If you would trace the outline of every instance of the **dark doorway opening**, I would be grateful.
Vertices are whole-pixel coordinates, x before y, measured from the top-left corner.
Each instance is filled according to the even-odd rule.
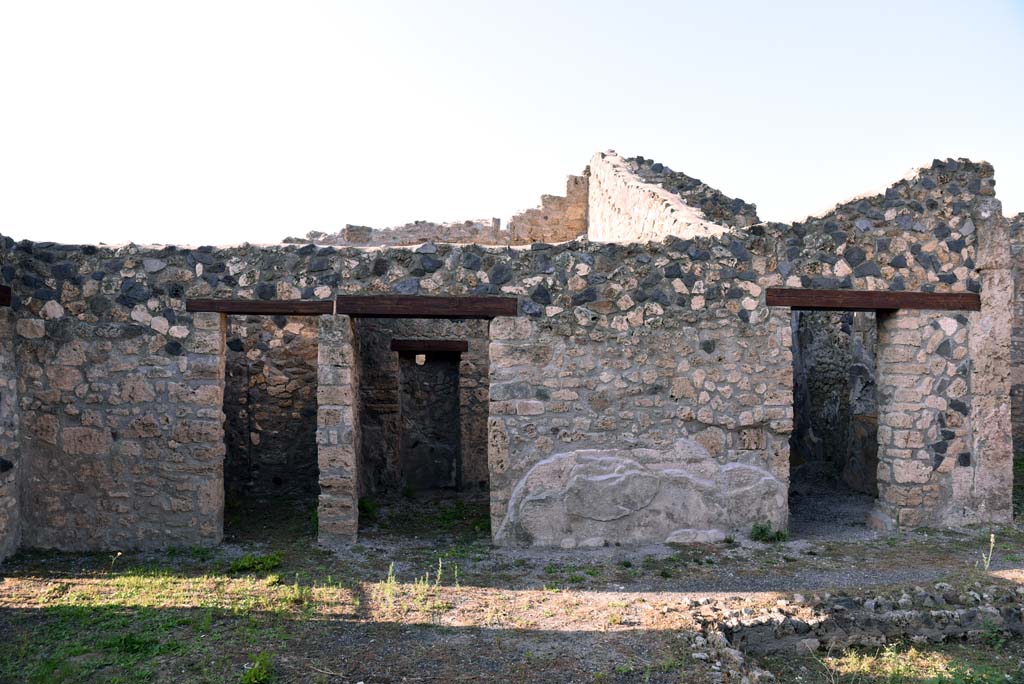
[[[310,515],[315,508],[319,491],[316,437],[318,328],[315,316],[240,315],[227,317],[224,408],[226,450],[224,468],[226,538],[232,538],[242,522],[262,510],[308,509]]]
[[[875,384],[877,336],[876,313],[869,311],[796,311],[792,312],[794,383],[794,429],[790,442],[790,533],[796,538],[871,536],[866,520],[878,495],[877,478],[878,454],[878,408]]]
[[[462,461],[460,431],[459,365],[461,353],[455,352],[431,352],[399,351],[399,468],[404,490],[418,492],[462,489]]]
[[[356,318],[359,376],[359,417],[362,433],[360,461],[360,537],[369,540],[385,536],[428,538],[455,532],[460,537],[489,537],[489,473],[487,461],[487,422],[489,410],[489,324],[488,320],[373,318]]]

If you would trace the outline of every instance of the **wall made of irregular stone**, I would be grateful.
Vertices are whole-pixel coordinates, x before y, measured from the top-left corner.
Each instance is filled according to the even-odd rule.
[[[45,317],[18,320],[19,391],[23,421],[22,447],[28,470],[23,488],[23,540],[28,546],[71,550],[145,548],[175,544],[187,545],[218,544],[222,535],[223,494],[222,463],[224,454],[223,415],[224,333],[219,315],[198,314],[174,335],[164,335],[135,321],[95,323],[75,319],[52,299],[42,310]]]
[[[936,163],[879,195],[846,203],[823,217],[795,225],[711,226],[708,237],[670,238],[647,245],[580,242],[506,249],[432,244],[412,249],[299,246],[210,248],[81,247],[21,242],[0,256],[0,276],[15,289],[15,313],[30,335],[18,341],[23,457],[56,477],[30,480],[33,502],[24,529],[27,543],[95,548],[215,538],[217,498],[205,495],[220,486],[223,332],[185,311],[186,298],[329,299],[339,294],[507,295],[519,297],[521,318],[496,320],[490,325],[490,416],[488,433],[494,530],[498,542],[570,545],[711,538],[764,521],[785,525],[789,434],[793,425],[790,311],[765,307],[764,288],[774,285],[981,292],[984,311],[967,317],[971,372],[971,463],[952,490],[968,510],[998,514],[1003,504],[998,488],[1009,480],[1008,384],[1009,294],[1009,261],[984,260],[978,234],[1000,241],[990,166],[950,160]],[[628,197],[644,197],[652,214],[633,215],[628,205],[597,208],[636,226],[635,235],[672,233],[659,225],[662,198],[671,206],[682,197],[599,158],[591,169],[590,220],[594,224],[595,189],[618,187]],[[341,420],[323,407],[346,405],[320,398],[320,428],[340,429]],[[321,455],[321,526],[332,478]],[[335,433],[351,452],[358,430]],[[321,328],[319,393],[324,393],[324,340]],[[331,342],[353,347],[349,367],[358,368],[355,338]],[[358,494],[359,473],[351,471],[346,496]],[[353,372],[341,388],[360,396]]]
[[[0,307],[0,561],[4,560],[18,548],[21,540],[21,484],[24,465],[20,455],[19,422],[19,405],[17,395],[17,378],[14,353],[15,335],[15,318],[10,309]]]
[[[399,455],[399,373],[398,354],[390,350],[391,339],[455,339],[468,341],[469,350],[460,356],[459,383],[460,404],[458,425],[462,459],[461,487],[486,489],[489,478],[487,466],[488,354],[487,322],[476,320],[457,321],[418,319],[386,319],[362,318],[355,321],[360,363],[360,420],[363,437],[361,474],[363,490],[369,493],[396,492],[402,489],[401,465]]]
[[[233,316],[227,319],[227,344],[225,404],[226,424],[225,488],[229,497],[315,497],[319,491],[316,453],[317,321],[311,317],[257,316],[247,317]]]

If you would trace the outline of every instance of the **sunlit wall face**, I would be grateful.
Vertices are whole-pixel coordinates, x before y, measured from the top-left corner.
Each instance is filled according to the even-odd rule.
[[[0,234],[61,241],[216,243],[271,241],[352,223],[382,227],[411,221],[504,217],[534,204],[540,192],[561,193],[566,173],[577,173],[595,151],[613,147],[626,155],[648,155],[756,204],[763,219],[796,221],[938,157],[965,156],[994,163],[1008,214],[1024,209],[1024,135],[1019,124],[1024,92],[1017,87],[1024,58],[1024,11],[1020,2],[869,2],[837,8],[824,3],[565,3],[340,3],[324,1],[272,5],[235,1],[158,5],[122,2],[6,3],[0,10],[0,85],[6,105],[0,111]]]

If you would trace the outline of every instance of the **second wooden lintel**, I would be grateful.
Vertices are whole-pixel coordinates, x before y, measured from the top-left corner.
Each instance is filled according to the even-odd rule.
[[[902,309],[980,311],[980,296],[974,293],[942,293],[895,291],[831,290],[769,287],[766,292],[766,302],[768,306],[783,306],[798,310],[855,311],[890,311]]]
[[[464,340],[417,339],[416,339],[391,339],[390,350],[402,353],[424,354],[429,353],[464,353],[468,351],[468,342]]]

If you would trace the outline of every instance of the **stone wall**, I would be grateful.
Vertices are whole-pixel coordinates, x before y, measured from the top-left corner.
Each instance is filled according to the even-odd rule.
[[[461,355],[459,366],[459,436],[462,458],[461,487],[486,489],[489,478],[487,465],[488,369],[488,349],[487,322],[476,320],[457,321],[414,319],[381,319],[365,318],[356,320],[356,336],[360,361],[360,394],[359,413],[363,439],[361,459],[362,487],[368,494],[401,491],[402,482],[399,452],[399,375],[398,354],[390,350],[391,339],[460,339],[469,342],[469,350]]]
[[[732,198],[698,179],[689,176],[684,173],[674,171],[663,164],[641,157],[626,159],[631,171],[646,182],[660,185],[664,189],[677,195],[690,207],[697,209],[709,220],[719,224],[739,228],[745,228],[761,222],[756,213],[756,206],[737,198]]]
[[[591,169],[589,221],[610,227],[611,243],[576,241],[519,248],[429,244],[413,249],[304,246],[201,248],[87,247],[2,240],[0,276],[15,292],[22,459],[28,465],[23,514],[25,543],[68,548],[112,548],[215,541],[220,533],[224,332],[220,319],[186,313],[186,298],[329,299],[339,294],[502,295],[519,297],[521,318],[497,319],[490,324],[488,449],[494,535],[497,542],[573,545],[706,539],[748,530],[755,521],[785,526],[793,388],[790,311],[765,307],[764,289],[773,285],[981,292],[983,308],[945,335],[958,350],[966,339],[970,368],[967,432],[953,434],[945,450],[970,452],[970,464],[955,466],[942,520],[1002,519],[1008,510],[1010,290],[1007,226],[993,198],[992,167],[959,160],[938,161],[876,196],[860,198],[801,224],[720,225],[711,223],[674,193],[633,173],[622,158],[598,155]],[[350,539],[356,528],[355,500],[359,492],[358,342],[346,317],[319,322],[318,436],[322,539]],[[951,363],[936,346],[922,362],[933,379],[930,402],[906,408],[911,421],[929,421],[953,405],[952,382],[938,389]],[[932,424],[917,426],[927,451],[939,454]],[[920,319],[910,331],[927,335],[938,318]],[[901,367],[887,372],[894,397]],[[620,244],[656,236],[661,243]]]
[[[225,404],[226,424],[225,488],[229,497],[315,497],[318,491],[316,445],[317,321],[308,317],[239,317],[227,318],[227,346]]]
[[[432,242],[445,242],[461,244],[503,245],[512,244],[514,238],[510,230],[502,229],[500,218],[439,223],[421,220],[402,225],[382,229],[348,224],[339,232],[331,234],[320,231],[312,231],[303,238],[286,237],[285,243],[372,247],[370,246],[409,246]]]
[[[761,521],[783,528],[787,523],[788,440],[792,425],[792,374],[788,312],[763,307],[763,286],[772,280],[767,267],[771,244],[762,236],[748,234],[728,239],[667,240],[663,245],[590,245],[579,253],[555,254],[552,272],[564,278],[563,292],[544,307],[543,316],[495,319],[491,325],[491,395],[490,446],[492,525],[496,542],[562,546],[717,539]],[[551,286],[531,297],[547,302]],[[537,257],[547,262],[545,249]]]
[[[222,463],[224,452],[223,415],[224,333],[221,317],[197,313],[188,326],[174,325],[166,335],[141,322],[143,309],[134,309],[132,321],[93,324],[70,317],[53,299],[42,310],[45,319],[28,318],[18,321],[19,390],[23,422],[23,457],[28,467],[23,489],[23,540],[28,546],[71,550],[145,548],[174,544],[189,545],[218,544],[222,535],[223,494]]]
[[[19,422],[18,413],[17,382],[14,353],[15,323],[13,312],[6,308],[0,308],[0,562],[17,549],[21,540],[21,487],[23,464],[20,457]]]

